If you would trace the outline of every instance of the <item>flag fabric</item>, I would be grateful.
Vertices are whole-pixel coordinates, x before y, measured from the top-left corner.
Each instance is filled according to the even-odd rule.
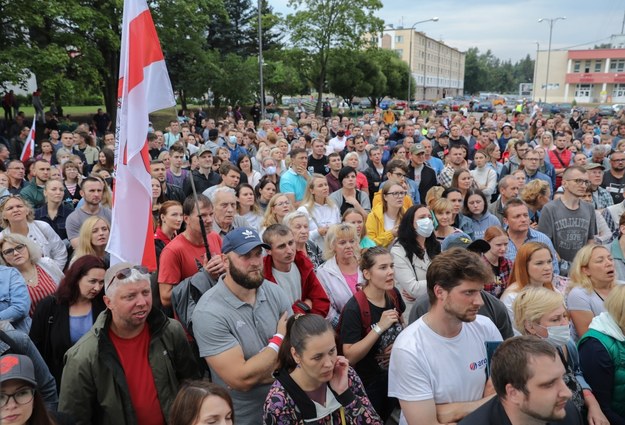
[[[147,138],[149,122],[149,113],[176,105],[175,99],[155,27],[146,0],[124,0],[117,107],[114,200],[110,235],[107,250],[111,256],[111,265],[121,262],[141,264],[151,270],[156,270],[156,261],[152,215],[152,198],[150,170],[150,157],[148,151]]]
[[[20,159],[23,163],[34,156],[35,146],[36,122],[36,121],[33,117],[33,122],[30,130],[21,153]]]

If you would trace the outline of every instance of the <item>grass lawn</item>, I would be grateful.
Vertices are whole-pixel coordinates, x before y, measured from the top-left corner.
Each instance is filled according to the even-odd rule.
[[[87,122],[91,123],[92,116],[96,113],[98,108],[104,109],[106,107],[102,106],[63,106],[63,115],[70,115],[70,119],[74,122],[78,123]],[[163,129],[169,125],[169,121],[176,118],[176,110],[173,108],[169,108],[150,114],[150,118],[153,124],[156,129]],[[34,108],[31,106],[24,106],[19,109],[25,113],[27,120],[31,120],[34,115]]]

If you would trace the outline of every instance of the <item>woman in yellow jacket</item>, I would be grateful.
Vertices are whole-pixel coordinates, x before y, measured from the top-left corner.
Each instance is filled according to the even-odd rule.
[[[373,207],[371,214],[367,217],[366,226],[368,236],[377,244],[384,247],[388,247],[393,242],[397,236],[398,227],[405,210],[403,203],[404,198],[407,192],[403,187],[398,184],[386,184],[381,191],[382,203]]]

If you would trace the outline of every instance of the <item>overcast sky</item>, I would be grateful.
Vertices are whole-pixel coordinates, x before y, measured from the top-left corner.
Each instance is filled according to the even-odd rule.
[[[547,22],[538,23],[538,18],[551,18],[566,16],[567,20],[555,22],[551,49],[568,48],[584,43],[591,43],[577,48],[584,49],[605,42],[610,35],[620,33],[625,9],[625,0],[594,0],[588,1],[574,0],[513,0],[509,1],[495,0],[383,0],[384,7],[379,11],[379,16],[388,25],[410,27],[416,22],[438,16],[439,21],[420,24],[416,28],[433,38],[443,40],[446,44],[464,51],[476,45],[482,52],[491,49],[495,56],[503,60],[510,59],[515,62],[529,54],[535,59],[537,40],[541,50],[547,50],[549,35],[549,26]],[[269,0],[275,11],[284,14],[293,12],[286,5],[288,0]]]

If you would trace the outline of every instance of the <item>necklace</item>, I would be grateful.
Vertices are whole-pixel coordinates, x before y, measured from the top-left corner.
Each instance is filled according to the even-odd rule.
[[[29,286],[36,286],[38,282],[38,274],[36,268],[35,268],[33,273],[29,273],[28,275],[24,273],[22,274],[26,282]]]

